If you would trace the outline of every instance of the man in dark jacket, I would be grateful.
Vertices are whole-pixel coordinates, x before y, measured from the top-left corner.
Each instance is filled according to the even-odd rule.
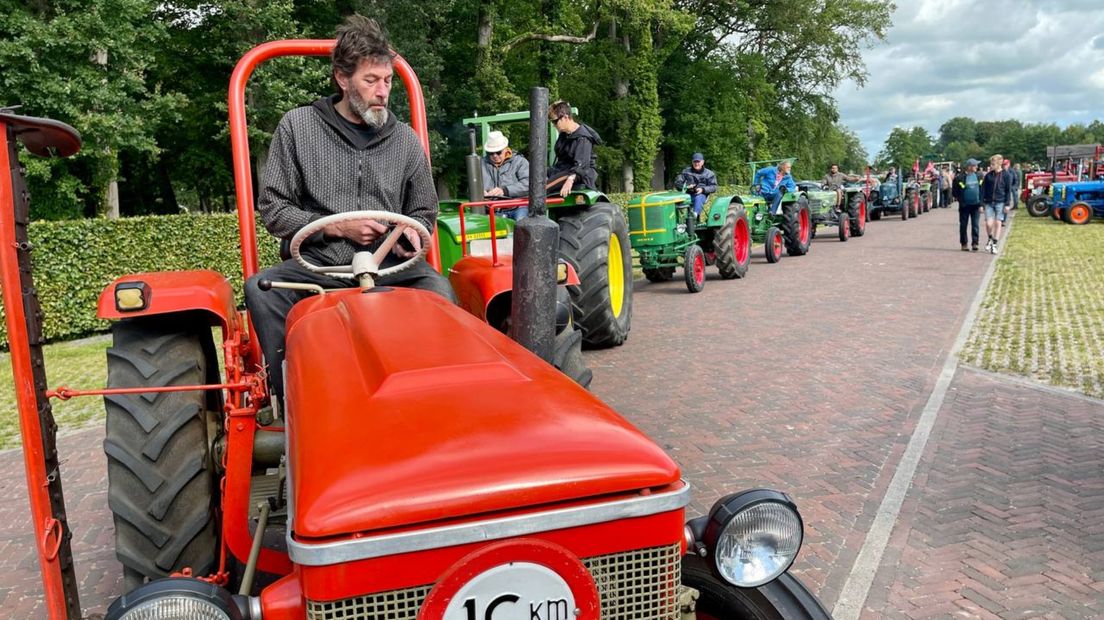
[[[529,163],[522,155],[513,153],[504,134],[499,131],[491,131],[484,147],[484,157],[482,163],[482,172],[484,196],[489,199],[501,199],[527,197],[529,190]],[[528,215],[528,206],[495,211],[497,214],[516,220],[522,219]]]
[[[559,196],[567,196],[576,186],[596,190],[596,155],[593,147],[602,143],[598,133],[592,128],[573,119],[570,104],[561,100],[552,104],[549,109],[549,121],[560,131],[554,150],[556,162],[549,168],[547,189],[552,190],[559,186]]]
[[[990,253],[996,253],[1002,230],[1002,225],[1012,207],[1013,189],[1014,182],[1013,173],[1003,167],[1003,157],[997,153],[990,158],[990,171],[985,175],[982,186],[982,202],[985,208],[986,220],[986,226],[989,238],[986,248]]]
[[[692,163],[676,176],[674,183],[677,188],[684,188],[691,195],[693,218],[699,218],[703,207],[709,196],[717,191],[717,181],[715,173],[704,166],[704,157],[701,152],[692,154]]]
[[[376,21],[353,14],[337,31],[337,42],[332,53],[332,77],[340,93],[285,113],[274,133],[257,203],[265,226],[276,237],[287,240],[306,225],[327,215],[362,210],[381,210],[405,214],[434,231],[438,206],[428,161],[415,133],[408,125],[398,122],[387,106],[393,72],[389,42]],[[308,271],[290,259],[252,276],[245,284],[245,297],[269,371],[275,397],[283,399],[283,365],[287,312],[307,293],[284,289],[260,290],[257,283],[262,280],[319,284],[325,288],[352,287],[354,282]],[[317,265],[349,265],[356,251],[379,244],[390,229],[380,222],[362,220],[330,224],[302,246],[302,254]],[[455,296],[446,278],[422,261],[404,271],[375,279],[378,285],[411,287],[435,292],[455,302]],[[421,246],[421,238],[410,229],[404,232],[412,250],[397,244],[381,265],[386,269],[416,255]]]
[[[972,158],[966,161],[966,169],[958,174],[954,179],[952,185],[952,194],[958,204],[960,224],[959,228],[961,251],[967,251],[967,224],[970,224],[972,239],[972,251],[978,251],[978,242],[980,234],[979,221],[980,217],[982,176],[977,169],[979,161]]]

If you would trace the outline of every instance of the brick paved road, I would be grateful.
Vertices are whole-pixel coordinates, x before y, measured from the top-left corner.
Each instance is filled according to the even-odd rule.
[[[703,511],[722,493],[749,486],[770,486],[790,492],[801,506],[807,525],[807,544],[795,568],[832,608],[991,257],[958,252],[954,212],[936,211],[917,220],[871,222],[866,237],[839,244],[827,229],[806,258],[787,258],[773,266],[757,255],[747,280],[730,282],[711,277],[703,294],[689,295],[680,281],[658,285],[637,281],[633,334],[623,348],[587,354],[595,373],[594,390],[655,438],[678,459],[696,490],[694,510]],[[1101,591],[1099,572],[1104,566],[1099,524],[1101,486],[1099,404],[1017,385],[1007,393],[990,377],[961,371],[953,384],[868,601],[867,617],[992,617],[1028,617],[1048,613],[1078,618],[1082,602]],[[102,483],[104,465],[98,431],[84,431],[63,440],[67,496],[72,507],[83,602],[89,611],[101,611],[122,586],[110,549],[111,531]],[[0,481],[0,608],[16,617],[34,616],[39,590],[20,478]],[[1028,550],[1044,543],[1049,564],[1033,563]],[[19,468],[19,453],[0,453],[0,467]],[[1035,425],[1048,429],[1039,443],[1025,440]],[[1043,500],[1010,508],[1024,496]],[[923,507],[943,505],[953,511],[926,512]],[[1042,490],[1040,480],[1053,480],[1054,490]]]

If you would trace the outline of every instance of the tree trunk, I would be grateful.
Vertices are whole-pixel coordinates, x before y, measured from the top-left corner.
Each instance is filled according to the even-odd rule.
[[[622,175],[623,191],[626,193],[632,193],[635,191],[634,178],[634,170],[632,162],[625,158],[622,165]]]
[[[107,209],[106,214],[109,219],[118,219],[120,216],[120,212],[119,191],[117,178],[113,178],[108,182],[107,189]]]

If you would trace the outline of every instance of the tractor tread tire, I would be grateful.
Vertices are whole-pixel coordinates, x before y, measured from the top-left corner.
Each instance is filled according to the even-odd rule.
[[[587,366],[582,353],[582,332],[572,326],[568,327],[555,336],[553,355],[553,365],[563,373],[581,386],[588,389],[593,377],[593,372]]]
[[[716,256],[716,266],[723,279],[731,279],[742,278],[746,275],[750,262],[750,228],[746,213],[742,206],[735,204],[729,206],[724,225],[717,233],[714,245]],[[741,222],[745,232],[745,239],[747,246],[744,253],[747,258],[741,263],[737,258],[735,229]]]
[[[814,594],[796,577],[787,571],[773,581],[757,588],[739,588],[720,581],[699,557],[685,556],[682,563],[682,583],[699,591],[700,597],[697,602],[697,608],[704,616],[713,618],[759,620],[831,620],[831,615]]]
[[[621,345],[628,336],[631,324],[632,302],[632,259],[627,224],[620,208],[610,203],[599,202],[584,210],[558,219],[560,231],[559,257],[570,263],[578,274],[581,284],[568,286],[572,301],[574,322],[582,330],[584,343],[592,348],[603,348]],[[616,235],[620,242],[623,276],[623,300],[620,315],[614,316],[609,289],[608,260],[610,235]]]
[[[862,237],[865,233],[865,225],[869,213],[863,214],[861,207],[865,197],[860,193],[854,193],[849,201],[847,208],[851,228],[850,233],[850,237]]]
[[[1048,197],[1043,195],[1030,197],[1026,205],[1026,209],[1029,215],[1033,217],[1044,217],[1049,214],[1050,207],[1048,203]]]
[[[108,460],[108,504],[114,516],[116,556],[124,566],[129,582],[163,577],[187,567],[196,575],[207,575],[216,568],[218,547],[215,514],[216,485],[209,453],[206,395],[196,391],[105,396],[106,434],[103,444]],[[209,358],[202,338],[211,338],[205,325],[145,319],[122,320],[113,327],[113,347],[107,350],[108,387],[143,387],[204,384],[207,380]]]
[[[645,277],[648,281],[655,283],[660,283],[670,281],[673,277],[675,269],[671,267],[660,267],[652,269],[646,268],[642,270]]]
[[[812,216],[809,208],[808,199],[802,196],[798,200],[783,207],[784,221],[782,230],[787,254],[791,256],[800,256],[808,253],[811,243]],[[800,217],[803,210],[809,222],[810,230],[809,239],[802,241],[800,237]]]

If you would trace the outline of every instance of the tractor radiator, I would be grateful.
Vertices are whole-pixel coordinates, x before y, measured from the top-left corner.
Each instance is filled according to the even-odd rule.
[[[585,558],[583,562],[594,578],[601,604],[601,620],[676,620],[679,616],[678,594],[681,576],[681,561],[680,544]],[[415,620],[421,604],[432,588],[431,584],[333,601],[307,601],[307,620]]]

